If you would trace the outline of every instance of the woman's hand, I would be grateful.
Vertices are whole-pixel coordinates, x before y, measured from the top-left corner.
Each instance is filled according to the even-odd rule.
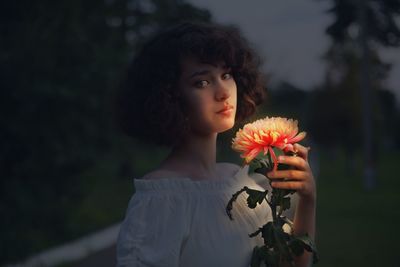
[[[312,171],[308,162],[308,153],[309,149],[301,145],[296,143],[294,145],[294,149],[298,156],[289,156],[287,155],[278,157],[278,162],[280,163],[289,165],[293,167],[293,169],[272,171],[266,175],[272,180],[271,186],[275,188],[288,189],[296,190],[300,197],[307,200],[315,201],[316,197],[316,188],[315,181],[313,176]],[[278,178],[280,180],[273,181]],[[286,179],[282,181],[283,177]]]
[[[315,218],[316,196],[316,186],[312,172],[308,162],[308,148],[298,144],[294,144],[294,151],[298,154],[295,156],[291,156],[287,155],[278,157],[278,162],[292,167],[292,169],[286,170],[279,170],[270,172],[266,175],[272,180],[271,184],[273,188],[289,189],[296,190],[299,196],[299,201],[298,201],[294,218],[293,230],[293,234],[297,236],[307,234],[313,239],[315,235]],[[312,258],[312,254],[307,252],[302,255],[295,258],[295,262],[294,266],[304,267],[309,266]]]

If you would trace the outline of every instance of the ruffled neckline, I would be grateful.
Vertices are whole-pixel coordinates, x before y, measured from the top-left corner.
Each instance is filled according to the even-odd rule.
[[[156,179],[147,179],[135,178],[133,179],[136,193],[140,192],[163,191],[212,191],[225,189],[230,186],[237,185],[238,181],[244,177],[247,177],[248,170],[248,166],[239,169],[234,175],[221,177],[220,179],[210,180],[194,180],[188,177],[168,177]]]

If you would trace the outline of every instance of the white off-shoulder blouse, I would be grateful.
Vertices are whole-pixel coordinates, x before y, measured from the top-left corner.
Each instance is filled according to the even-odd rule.
[[[233,206],[233,221],[226,215],[226,206],[232,195],[244,186],[261,190],[269,185],[265,177],[258,175],[248,176],[248,167],[240,169],[233,177],[223,177],[217,180],[194,181],[188,178],[134,179],[135,192],[131,199],[118,237],[117,248],[117,267],[239,267],[249,267],[253,248],[257,245],[262,246],[263,242],[260,236],[250,238],[248,234],[254,232],[268,221],[272,220],[271,210],[265,202],[254,209],[249,209],[246,203],[247,193],[241,194]]]

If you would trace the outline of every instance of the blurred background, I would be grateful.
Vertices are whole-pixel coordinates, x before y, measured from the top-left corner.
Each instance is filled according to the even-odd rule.
[[[400,115],[399,111],[400,83],[400,35],[399,26],[400,0],[314,0],[280,1],[143,0],[21,1],[2,1],[0,5],[0,153],[0,266],[24,262],[31,257],[118,224],[123,218],[129,200],[134,192],[132,177],[139,177],[149,170],[167,154],[167,149],[150,146],[128,138],[118,131],[113,120],[112,99],[129,61],[147,36],[157,30],[183,20],[214,21],[238,26],[263,58],[263,69],[268,77],[268,98],[254,118],[265,116],[284,116],[298,119],[301,130],[308,131],[306,144],[311,146],[311,163],[317,180],[318,196],[316,241],[321,259],[317,266],[399,266],[398,251],[400,216],[399,176],[397,168],[400,161]],[[50,266],[113,266],[115,262],[115,248],[113,242],[74,259],[66,258]],[[236,128],[219,136],[219,160],[240,163],[240,157],[228,147]]]

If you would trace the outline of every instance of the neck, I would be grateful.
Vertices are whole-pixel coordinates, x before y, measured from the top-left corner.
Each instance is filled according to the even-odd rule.
[[[215,133],[206,136],[202,135],[188,135],[179,145],[174,147],[166,160],[162,163],[162,167],[188,175],[195,179],[212,179],[217,177],[216,160],[216,146],[217,134]]]

